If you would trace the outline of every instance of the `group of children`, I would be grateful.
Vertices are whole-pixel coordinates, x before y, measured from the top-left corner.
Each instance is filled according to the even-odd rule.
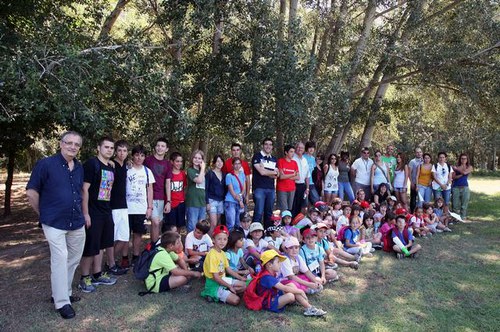
[[[422,247],[415,243],[415,237],[426,237],[444,231],[450,232],[450,219],[442,199],[437,199],[434,206],[417,207],[413,214],[409,214],[398,201],[375,204],[357,200],[351,205],[343,203],[339,198],[335,198],[330,206],[320,200],[304,214],[299,213],[294,219],[289,211],[281,211],[280,215],[275,215],[263,225],[256,222],[252,223],[250,216],[243,216],[239,226],[230,231],[223,225],[217,225],[209,237],[210,223],[202,220],[196,224],[195,230],[187,234],[184,250],[175,226],[171,226],[161,237],[162,252],[155,257],[150,269],[160,271],[151,274],[145,284],[148,288],[155,284],[154,292],[162,292],[186,284],[191,277],[205,277],[205,286],[201,295],[210,302],[222,302],[238,306],[241,294],[248,309],[282,312],[286,305],[296,301],[304,307],[304,316],[323,316],[326,312],[311,305],[307,296],[321,292],[326,284],[339,280],[338,267],[343,266],[357,270],[363,257],[372,257],[376,249],[395,253],[397,258],[411,257],[415,258]]]

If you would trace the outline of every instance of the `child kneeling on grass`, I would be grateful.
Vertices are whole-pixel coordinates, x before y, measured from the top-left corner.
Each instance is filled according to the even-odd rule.
[[[410,258],[416,258],[416,253],[423,248],[418,244],[413,245],[413,241],[414,239],[412,233],[408,231],[408,229],[406,226],[406,220],[404,215],[398,215],[396,218],[396,228],[392,230],[391,238],[398,238],[406,249],[407,250],[402,249],[396,244],[393,245],[393,249],[396,253],[396,258],[401,259],[405,257],[403,250],[408,252]]]
[[[176,253],[180,247],[182,248],[181,236],[176,232],[166,231],[161,238],[161,244],[158,253],[154,256],[149,269],[150,273],[145,282],[146,288],[152,292],[156,293],[169,291],[170,290],[185,285],[191,277],[200,278],[202,274],[199,272],[187,270],[187,265]]]
[[[285,285],[281,283],[277,277],[280,270],[280,263],[284,261],[286,257],[279,254],[272,249],[264,252],[261,254],[262,270],[251,282],[244,295],[245,305],[252,310],[267,310],[278,313],[284,311],[286,305],[293,303],[296,301],[305,308],[304,316],[322,316],[327,313],[320,309],[314,307],[310,304],[304,291],[298,288],[292,283]]]
[[[240,299],[237,294],[243,292],[246,287],[246,279],[230,268],[228,260],[223,249],[227,246],[229,232],[226,226],[218,225],[213,232],[214,246],[205,257],[203,267],[203,271],[206,278],[205,287],[201,294],[204,297],[209,301],[221,301],[233,305],[239,305]],[[226,277],[226,272],[232,277],[232,278]]]

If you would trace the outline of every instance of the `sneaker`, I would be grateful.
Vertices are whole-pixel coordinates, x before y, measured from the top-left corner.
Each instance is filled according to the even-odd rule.
[[[325,268],[326,267],[328,269],[334,269],[334,270],[338,269],[338,264],[334,263],[332,264],[326,264]]]
[[[409,256],[414,259],[418,257],[417,253],[414,253]]]
[[[93,279],[92,277],[92,281],[91,281],[93,285],[114,285],[117,281],[117,279],[113,277],[109,276],[107,272],[103,272],[97,279]]]
[[[304,315],[307,316],[324,316],[327,312],[322,310],[318,308],[312,307],[310,307],[304,311]]]
[[[371,248],[370,250],[370,254],[371,253],[375,252],[375,248]]]
[[[351,262],[351,264],[350,262],[349,267],[355,270],[358,270],[359,268],[359,263],[355,261]]]
[[[359,263],[360,263],[361,259],[363,255],[361,252],[355,255],[356,259],[356,262]]]
[[[381,244],[373,244],[372,247],[373,248],[376,250],[382,250],[382,248],[383,248]]]
[[[454,225],[454,223],[453,222],[449,222],[448,225]]]
[[[92,284],[92,278],[89,276],[88,276],[81,279],[78,285],[78,289],[85,293],[90,293],[96,291],[96,287]]]
[[[124,268],[121,267],[116,264],[114,266],[110,268],[108,267],[107,271],[114,275],[123,275],[127,273],[128,271],[128,269]]]
[[[126,269],[130,268],[130,264],[128,258],[122,258],[121,261],[120,266],[125,269]]]
[[[443,230],[446,232],[451,232],[453,231],[449,228],[447,227]]]
[[[402,253],[396,253],[396,256],[398,260],[400,260],[404,258],[404,254]]]
[[[438,233],[442,233],[444,231],[440,229],[436,229],[437,234]]]

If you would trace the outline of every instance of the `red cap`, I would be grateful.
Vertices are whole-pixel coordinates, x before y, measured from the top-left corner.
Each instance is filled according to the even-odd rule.
[[[215,238],[218,234],[223,233],[227,235],[229,235],[229,232],[226,226],[222,225],[219,225],[218,227],[217,225],[213,232],[213,237]]]
[[[407,214],[407,210],[403,208],[398,208],[400,209],[395,210],[395,214],[398,215],[405,215]]]
[[[314,205],[314,207],[319,208],[321,206],[327,205],[328,204],[323,201],[317,201]]]
[[[370,207],[370,204],[366,201],[362,201],[360,205],[361,207],[361,208],[365,209]]]
[[[271,221],[281,221],[281,217],[273,214],[270,218]]]
[[[306,229],[303,233],[304,234],[302,234],[304,238],[310,236],[317,236],[317,234],[314,230],[310,229]]]

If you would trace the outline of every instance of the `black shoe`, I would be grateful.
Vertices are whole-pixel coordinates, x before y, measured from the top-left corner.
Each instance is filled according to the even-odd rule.
[[[58,309],[58,311],[63,319],[70,319],[75,317],[75,312],[71,305],[69,304],[67,304],[62,307],[63,308]]]
[[[69,298],[71,303],[75,303],[80,301],[81,299],[80,297],[71,295]],[[54,299],[52,296],[50,300],[52,304],[53,302],[54,304]]]
[[[107,269],[111,274],[116,275],[123,275],[127,273],[128,269],[124,268],[121,267],[115,264],[113,267]]]

